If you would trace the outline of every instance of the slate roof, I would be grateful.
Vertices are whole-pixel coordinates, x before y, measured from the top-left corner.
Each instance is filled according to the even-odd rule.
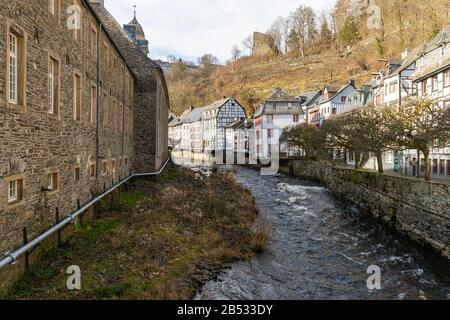
[[[275,92],[264,102],[258,107],[255,113],[254,117],[259,117],[263,115],[300,115],[305,114],[301,106],[301,101],[294,97],[287,94],[286,92],[279,88],[277,88]],[[282,106],[278,105],[277,104],[275,108],[273,104],[282,102],[287,103],[294,103],[297,105],[286,106]]]
[[[336,92],[340,91],[341,87],[336,85],[326,85],[324,89],[328,92],[331,93],[338,93]]]
[[[242,120],[237,120],[231,123],[226,126],[227,129],[232,129],[236,130],[243,129],[251,129],[253,126],[254,125],[252,120],[248,119],[240,119]]]
[[[194,108],[182,119],[182,123],[185,124],[194,123],[200,121],[205,110],[207,109],[204,107],[197,107],[199,108]]]
[[[415,82],[421,81],[422,79],[427,78],[433,75],[446,70],[450,69],[450,56],[448,56],[444,58],[440,62],[433,64],[424,68],[418,72],[416,74],[413,80]]]
[[[294,96],[291,96],[285,92],[285,91],[280,88],[277,88],[273,94],[265,101],[268,102],[298,102],[298,98],[297,100]]]
[[[168,125],[169,127],[173,127],[177,125],[179,123],[179,119],[178,118],[174,118]]]
[[[296,98],[298,99],[302,102],[302,106],[310,106],[316,102],[318,100],[319,100],[322,94],[322,91],[312,91],[310,92],[306,92],[302,94],[298,97]]]
[[[226,98],[216,101],[209,105],[202,107],[209,111],[218,109],[220,108],[228,102],[231,98]]]
[[[332,100],[349,86],[353,86],[355,89],[356,91],[356,88],[353,82],[352,81],[347,84],[343,86],[339,89],[336,91],[328,91],[332,93],[334,93],[333,94],[330,99],[324,100],[326,101],[321,101],[320,104],[326,103]],[[329,85],[324,88],[330,87]],[[330,86],[332,87],[334,87],[335,89],[336,86]]]
[[[190,109],[188,109],[183,112],[182,115],[170,123],[169,126],[172,127],[183,124],[183,121],[190,112],[191,112],[192,108]]]

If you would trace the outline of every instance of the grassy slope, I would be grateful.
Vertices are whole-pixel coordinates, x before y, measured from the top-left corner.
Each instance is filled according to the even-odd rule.
[[[90,225],[81,229],[61,248],[55,248],[44,257],[41,264],[32,267],[31,271],[18,282],[8,298],[13,299],[188,299],[194,295],[197,288],[210,279],[227,263],[251,257],[251,226],[255,216],[255,204],[251,194],[237,186],[231,176],[217,174],[208,179],[200,179],[192,172],[179,168],[172,168],[156,181],[139,180],[133,183],[128,191],[122,191],[118,200],[116,195],[115,210],[103,213],[102,218]],[[67,276],[64,271],[71,265],[79,265],[82,271],[82,291],[69,292],[66,287]]]

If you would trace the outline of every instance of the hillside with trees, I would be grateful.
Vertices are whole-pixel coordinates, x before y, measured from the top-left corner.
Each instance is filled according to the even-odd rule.
[[[255,107],[277,87],[281,87],[291,94],[297,95],[305,91],[320,89],[326,84],[342,85],[352,79],[359,85],[371,79],[371,73],[383,68],[383,59],[400,59],[403,51],[414,49],[435,36],[442,28],[450,23],[449,0],[411,0],[407,2],[399,0],[390,1],[386,0],[367,1],[363,0],[338,0],[336,7],[316,13],[311,7],[301,6],[294,11],[276,19],[265,32],[272,37],[273,53],[262,56],[252,56],[252,35],[230,50],[230,59],[225,66],[217,66],[218,59],[209,54],[200,59],[198,69],[187,69],[183,61],[178,61],[172,70],[167,75],[171,101],[173,111],[179,114],[188,107],[205,105],[224,96],[234,96],[248,108],[248,113],[252,114]]]

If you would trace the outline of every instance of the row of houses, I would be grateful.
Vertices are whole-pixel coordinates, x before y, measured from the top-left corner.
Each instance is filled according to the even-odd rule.
[[[184,112],[179,118],[174,115],[171,115],[169,126],[169,146],[178,149],[174,152],[180,152],[183,157],[189,156],[194,158],[203,159],[204,157],[213,155],[218,150],[224,150],[234,148],[234,143],[227,146],[227,130],[229,131],[229,125],[235,124],[239,121],[245,121],[247,117],[244,107],[233,97],[225,97],[207,106],[199,107],[192,107]]]
[[[188,109],[180,118],[173,118],[169,128],[169,135],[172,146],[178,146],[189,153],[196,154],[210,153],[214,150],[249,154],[255,158],[264,159],[270,158],[274,150],[290,156],[294,153],[288,146],[280,145],[280,137],[284,129],[302,123],[322,126],[324,122],[336,116],[371,105],[402,105],[407,97],[415,96],[426,97],[434,100],[443,107],[450,107],[450,26],[448,26],[430,42],[410,52],[405,50],[400,60],[383,60],[384,67],[373,74],[373,79],[360,87],[352,80],[342,85],[326,85],[321,90],[308,92],[293,97],[279,88],[257,108],[254,115],[247,120],[243,106],[233,98],[227,98],[216,102],[209,106]],[[414,176],[418,175],[417,162],[422,160],[415,149],[408,151],[387,151],[384,155],[385,169]],[[450,148],[434,149],[431,156],[432,174],[436,177],[450,177]],[[342,160],[352,166],[354,157],[351,152],[342,153]],[[366,164],[367,168],[377,170],[377,162],[373,159]]]

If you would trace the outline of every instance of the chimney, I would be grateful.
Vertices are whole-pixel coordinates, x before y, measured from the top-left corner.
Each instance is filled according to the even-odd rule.
[[[403,51],[401,56],[403,61],[405,58],[406,60],[407,55],[408,57],[409,52],[408,48],[407,50]]]
[[[356,83],[354,79],[352,79],[351,81],[350,79],[350,84],[354,86],[355,88],[356,84]]]

